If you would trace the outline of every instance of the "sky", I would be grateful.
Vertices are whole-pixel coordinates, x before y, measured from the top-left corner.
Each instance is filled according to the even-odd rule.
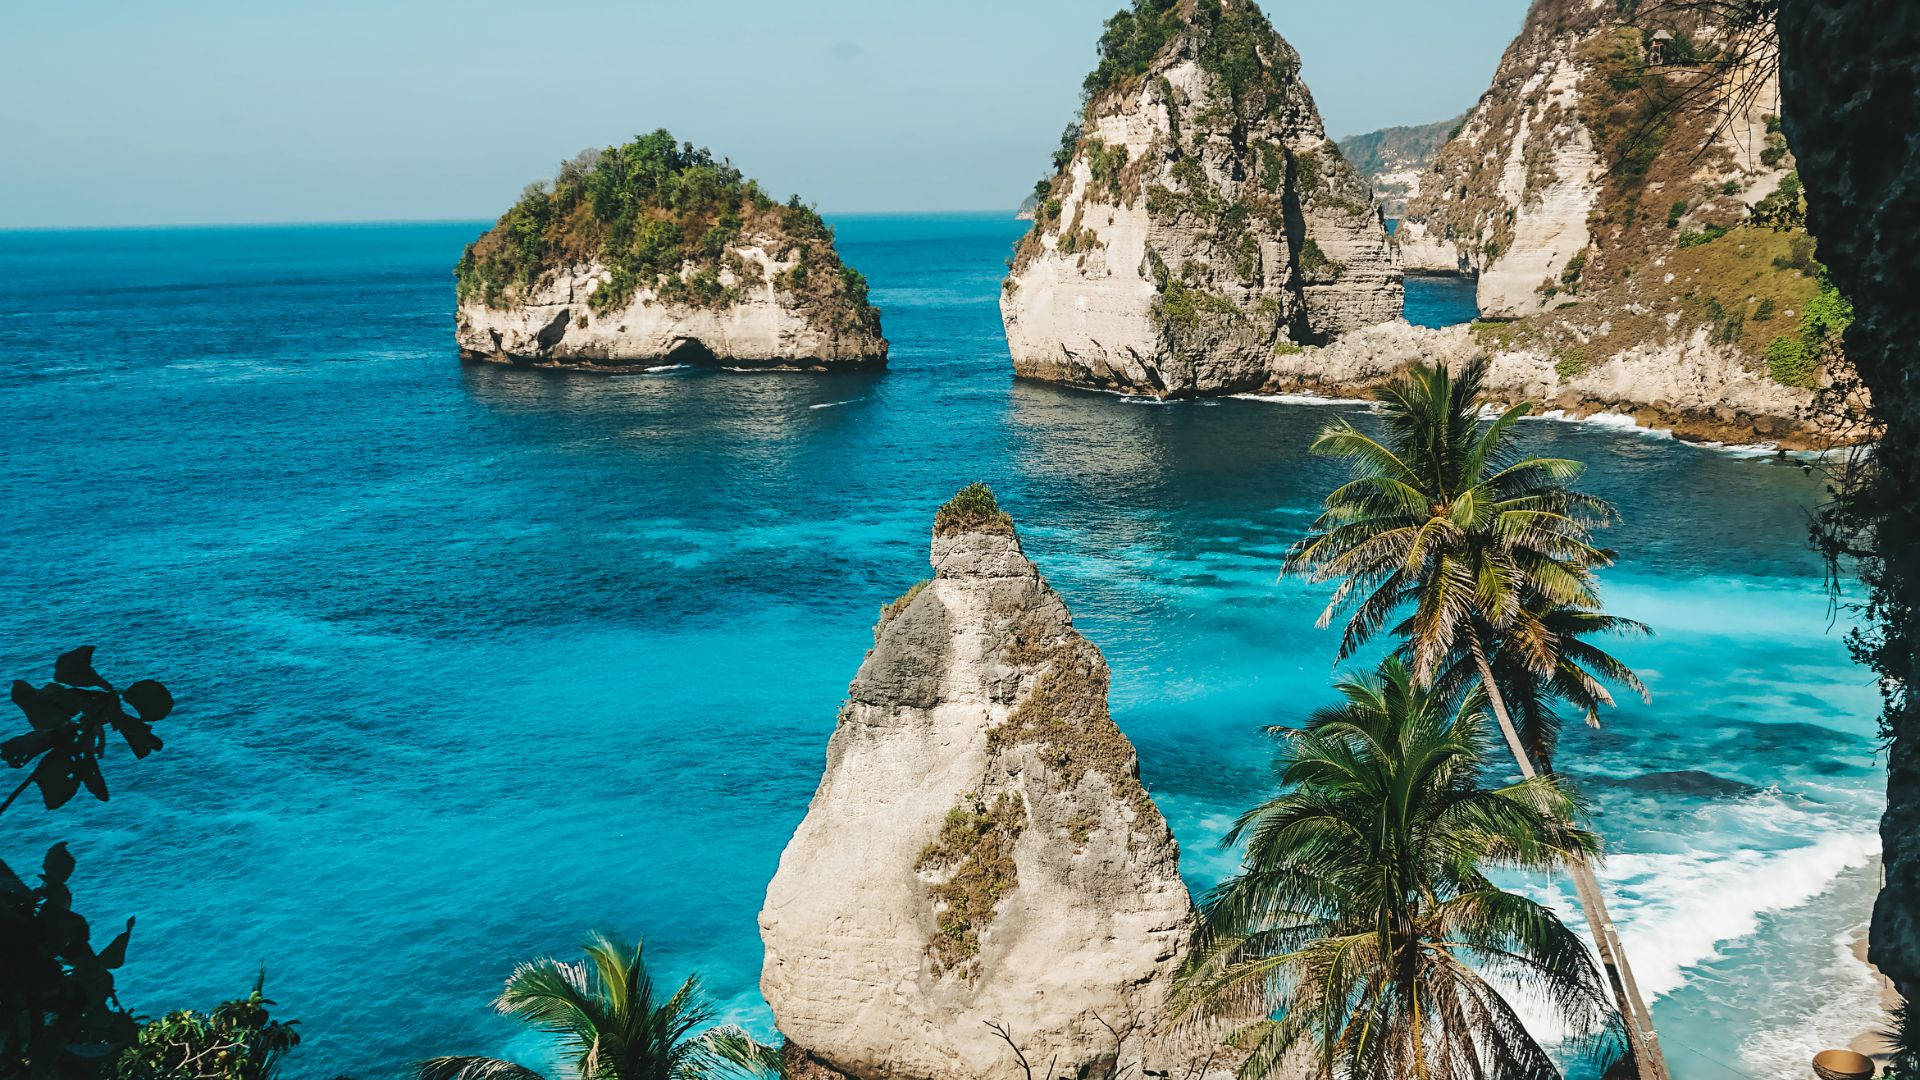
[[[1101,25],[1121,0],[519,0],[176,1],[168,4],[106,0],[83,5],[0,0],[8,38],[0,68],[0,228],[267,222],[490,219],[572,153],[661,127],[727,157],[777,195],[797,193],[829,213],[1010,209],[1042,175],[1062,127],[1073,114]],[[1477,100],[1524,15],[1526,0],[1264,0],[1263,9],[1303,56],[1303,72],[1334,137],[1455,116]]]

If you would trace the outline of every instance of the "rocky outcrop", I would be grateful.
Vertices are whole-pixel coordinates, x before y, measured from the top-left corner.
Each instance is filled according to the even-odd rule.
[[[1249,0],[1139,0],[1109,22],[1080,122],[1070,127],[1056,158],[1057,173],[1039,186],[1035,226],[1019,247],[1000,302],[1015,370],[1021,377],[1168,397],[1237,392],[1259,387],[1276,346],[1320,341],[1400,315],[1402,286],[1372,194],[1325,134],[1311,96],[1299,78],[1299,57]]]
[[[1910,1001],[1920,1000],[1920,698],[1912,689],[1920,684],[1920,366],[1914,362],[1914,343],[1920,340],[1920,306],[1912,302],[1913,283],[1920,277],[1920,107],[1920,7],[1904,0],[1785,0],[1780,6],[1780,49],[1786,125],[1806,179],[1811,227],[1822,237],[1821,256],[1859,314],[1846,333],[1846,353],[1871,397],[1880,428],[1870,479],[1850,501],[1853,541],[1873,555],[1858,562],[1872,593],[1874,631],[1863,642],[1863,658],[1882,677],[1887,696],[1888,804],[1881,829],[1886,880],[1872,919],[1870,958]]]
[[[1377,204],[1387,219],[1397,221],[1403,217],[1409,200],[1418,196],[1422,179],[1440,149],[1464,123],[1464,115],[1424,125],[1391,127],[1338,140],[1338,146],[1342,154],[1372,189]]]
[[[1398,234],[1405,268],[1458,268],[1476,274],[1481,317],[1509,321],[1508,342],[1551,357],[1564,382],[1617,386],[1622,408],[1666,392],[1638,384],[1637,358],[1656,353],[1688,367],[1675,378],[1722,394],[1709,408],[1798,423],[1818,387],[1836,370],[1846,303],[1821,280],[1792,158],[1780,126],[1781,98],[1772,70],[1759,62],[1742,69],[1736,32],[1704,20],[1704,5],[1669,5],[1628,23],[1631,6],[1572,0],[1534,0],[1522,31],[1505,52],[1491,87],[1436,159]],[[1730,67],[1739,68],[1746,91],[1734,98],[1711,92]],[[1751,381],[1774,384],[1755,397]]]
[[[781,370],[853,370],[885,367],[888,344],[874,330],[842,324],[807,309],[782,289],[781,282],[796,265],[791,247],[778,237],[750,237],[731,250],[742,269],[723,269],[715,278],[727,297],[711,305],[671,300],[650,289],[639,289],[623,306],[603,313],[596,311],[590,299],[613,275],[599,260],[554,269],[499,309],[479,302],[461,304],[456,337],[467,359],[591,371],[623,372],[674,364]]]
[[[863,369],[885,366],[887,347],[863,277],[840,262],[830,229],[798,199],[779,205],[727,163],[659,132],[621,147],[585,154],[564,166],[552,186],[534,184],[492,230],[468,247],[458,267],[457,341],[467,359],[610,372],[679,364],[791,370]]]
[[[1173,836],[1138,780],[1135,752],[1106,712],[1108,669],[1099,651],[1074,629],[1067,608],[1025,556],[1006,515],[977,486],[962,493],[937,518],[932,550],[935,575],[886,608],[828,746],[825,772],[807,813],[781,857],[760,920],[766,952],[761,986],[794,1061],[810,1075],[960,1080],[1018,1074],[1012,1048],[989,1025],[1000,1025],[1036,1068],[1055,1063],[1048,1075],[1103,1075],[1117,1057],[1130,1072],[1169,1069],[1182,1076],[1194,1062],[1189,1039],[1169,1038],[1167,995],[1196,923]]]
[[[1617,355],[1611,363],[1565,375],[1551,353],[1525,347],[1505,347],[1501,340],[1508,328],[1497,323],[1429,329],[1396,322],[1362,330],[1319,348],[1309,348],[1277,357],[1265,393],[1298,393],[1332,397],[1350,396],[1382,385],[1414,363],[1443,364],[1456,371],[1477,355],[1491,357],[1485,388],[1491,397],[1509,402],[1529,401],[1573,419],[1605,414],[1628,417],[1640,426],[1666,430],[1683,439],[1736,444],[1763,444],[1798,449],[1827,446],[1825,432],[1809,427],[1799,414],[1800,395],[1748,369],[1741,355],[1701,333],[1686,341],[1651,344]]]

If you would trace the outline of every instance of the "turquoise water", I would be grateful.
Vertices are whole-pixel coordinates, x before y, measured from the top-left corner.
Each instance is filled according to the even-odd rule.
[[[240,993],[265,964],[269,989],[307,1035],[289,1075],[388,1077],[425,1054],[487,1052],[538,1060],[542,1048],[486,1008],[516,960],[570,950],[593,927],[642,936],[664,973],[701,972],[728,1015],[766,1031],[755,915],[774,865],[818,778],[825,742],[880,605],[923,576],[931,511],[962,483],[989,480],[1019,522],[1027,548],[1114,666],[1113,706],[1200,887],[1232,869],[1216,841],[1233,815],[1269,790],[1269,748],[1256,731],[1326,701],[1334,636],[1311,625],[1322,598],[1274,571],[1334,474],[1302,449],[1328,416],[1364,410],[1239,400],[1161,405],[1011,382],[994,298],[1017,223],[984,217],[841,218],[842,253],[869,276],[894,346],[892,371],[878,376],[747,375],[686,371],[617,380],[460,365],[453,355],[450,264],[479,224],[0,234],[0,463],[14,511],[0,521],[0,673],[39,679],[62,648],[94,642],[109,677],[162,677],[182,702],[157,757],[112,761],[113,802],[8,811],[0,856],[31,866],[51,839],[72,838],[79,905],[103,928],[137,914],[122,997],[148,1014]],[[1799,1047],[1850,1039],[1865,1006],[1833,942],[1865,917],[1877,792],[1871,679],[1847,661],[1803,533],[1818,484],[1794,463],[1690,447],[1632,431],[1542,421],[1525,428],[1534,445],[1591,461],[1590,486],[1623,506],[1609,599],[1661,633],[1620,646],[1657,694],[1569,737],[1563,760],[1599,801],[1619,912],[1682,1078],[1799,1074]],[[1410,316],[1436,323],[1460,317],[1458,294],[1410,296]]]

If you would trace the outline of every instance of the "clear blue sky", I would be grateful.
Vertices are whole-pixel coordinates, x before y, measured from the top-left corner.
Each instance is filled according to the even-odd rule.
[[[8,4],[6,61],[0,65],[0,227],[225,222],[489,218],[574,151],[662,126],[733,160],[776,193],[798,192],[828,212],[1010,208],[1031,188],[1073,107],[1101,23],[1122,0],[519,0],[178,1],[165,4],[104,0],[90,4]],[[1526,0],[1266,0],[1265,10],[1303,55],[1305,75],[1335,136],[1457,114],[1477,99],[1524,14]]]

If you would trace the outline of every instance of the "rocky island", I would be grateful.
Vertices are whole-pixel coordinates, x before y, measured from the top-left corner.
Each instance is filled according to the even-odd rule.
[[[1671,26],[1629,24],[1612,5],[1573,0],[1536,0],[1486,92],[1424,176],[1395,237],[1406,271],[1465,271],[1476,276],[1481,323],[1472,328],[1372,343],[1436,360],[1482,351],[1496,356],[1491,388],[1583,415],[1608,410],[1693,438],[1816,447],[1826,439],[1809,407],[1839,356],[1839,338],[1852,313],[1825,277],[1806,225],[1802,190],[1781,124],[1778,83],[1766,69],[1743,76],[1754,92],[1729,106],[1699,89],[1725,73],[1727,43],[1676,13]],[[1369,360],[1331,354],[1303,376],[1318,379]]]
[[[983,486],[973,485],[938,512],[931,545],[934,574],[884,609],[828,747],[825,773],[770,885],[759,923],[766,949],[761,989],[787,1042],[789,1076],[943,1080],[1018,1075],[1016,1052],[1054,1075],[1228,1075],[1230,1055],[1170,1021],[1168,997],[1196,926],[1195,908],[1179,874],[1177,842],[1138,779],[1135,751],[1107,713],[1107,664],[1024,554],[1010,520]]]
[[[1328,138],[1311,96],[1299,77],[1299,57],[1250,0],[1137,0],[1106,23],[1096,69],[1085,79],[1083,113],[1063,136],[1052,176],[1037,185],[1035,225],[1018,246],[1000,301],[1014,367],[1021,377],[1170,398],[1251,391],[1268,383],[1273,356],[1400,316],[1402,281],[1370,191]]]
[[[564,164],[552,184],[533,184],[492,229],[468,246],[457,266],[457,343],[466,359],[614,373],[678,364],[812,371],[880,368],[886,363],[887,346],[863,276],[840,261],[831,229],[798,197],[780,204],[725,161],[659,130],[622,146],[587,152]]]

